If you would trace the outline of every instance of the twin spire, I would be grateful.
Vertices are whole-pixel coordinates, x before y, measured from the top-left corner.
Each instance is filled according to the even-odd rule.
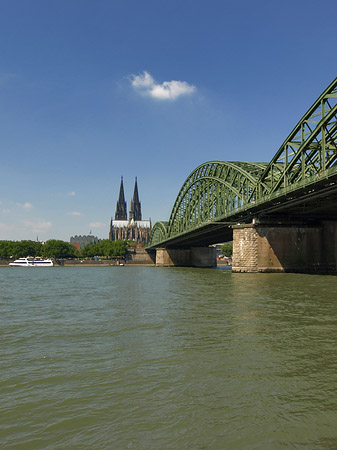
[[[141,204],[139,200],[137,180],[136,176],[135,182],[133,198],[131,201],[131,205],[129,213],[129,220],[140,221],[142,220],[141,209]],[[121,182],[120,187],[119,198],[117,203],[115,216],[115,220],[127,220],[127,206],[124,194],[123,177],[121,177]]]
[[[127,208],[125,199],[124,195],[123,178],[124,177],[121,177],[121,181],[119,197],[116,208],[115,219],[116,220],[127,220]]]

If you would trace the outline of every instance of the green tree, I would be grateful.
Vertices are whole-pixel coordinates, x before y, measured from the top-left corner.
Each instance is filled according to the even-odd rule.
[[[42,244],[43,243],[26,240],[22,240],[17,243],[17,252],[16,256],[22,257],[33,256],[33,257],[42,255],[41,254],[42,246]]]
[[[106,256],[110,258],[117,257],[125,257],[128,251],[127,248],[128,246],[126,241],[108,241],[104,243],[105,247],[105,256]]]
[[[81,255],[86,257],[103,256],[110,259],[117,257],[125,257],[128,252],[128,245],[127,241],[117,241],[103,240],[96,244],[90,244],[84,247],[81,251]]]
[[[118,240],[114,242],[115,244],[115,256],[121,256],[123,257],[127,255],[128,251],[128,245],[127,241],[124,241]]]
[[[3,258],[8,258],[13,255],[13,242],[11,241],[2,240],[4,241],[0,241],[0,257]]]
[[[48,240],[43,247],[42,252],[44,257],[61,258],[73,258],[78,256],[78,253],[74,246],[67,242],[60,240]]]
[[[225,243],[221,248],[221,253],[226,256],[232,256],[233,250],[233,243]]]
[[[98,251],[98,244],[88,244],[81,249],[81,256],[86,257],[93,257],[99,254]]]
[[[7,258],[12,256],[16,258],[18,257],[37,256],[41,255],[42,247],[42,243],[28,240],[24,240],[20,241],[0,241],[0,257]]]

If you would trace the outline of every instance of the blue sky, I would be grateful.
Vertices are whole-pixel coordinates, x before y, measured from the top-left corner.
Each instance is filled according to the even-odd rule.
[[[198,165],[211,160],[269,161],[297,122],[315,100],[337,75],[336,22],[337,5],[335,1],[299,1],[155,0],[0,0],[0,239],[69,239],[71,235],[92,233],[100,238],[107,238],[110,217],[114,216],[121,175],[124,179],[126,199],[129,205],[137,175],[143,218],[155,221],[168,219],[175,199],[185,179]]]

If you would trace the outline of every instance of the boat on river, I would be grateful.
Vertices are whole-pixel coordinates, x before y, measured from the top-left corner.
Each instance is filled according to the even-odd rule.
[[[9,263],[9,266],[14,267],[53,267],[54,265],[52,259],[44,259],[40,257],[26,257],[24,258],[22,257],[17,259],[13,262]]]

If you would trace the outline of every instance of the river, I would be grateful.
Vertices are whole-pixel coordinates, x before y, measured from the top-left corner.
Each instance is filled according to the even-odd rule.
[[[337,277],[293,274],[235,274],[223,269],[124,267],[24,268],[0,268],[0,448],[8,450],[96,450],[109,449],[156,450],[167,449],[220,450],[337,449]]]

